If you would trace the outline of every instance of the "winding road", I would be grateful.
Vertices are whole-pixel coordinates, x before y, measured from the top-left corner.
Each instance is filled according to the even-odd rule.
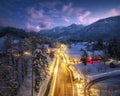
[[[65,46],[62,46],[62,48],[57,49],[55,55],[56,60],[55,62],[55,66],[53,72],[53,73],[49,82],[44,96],[77,96],[77,91],[74,85],[73,84],[73,78],[72,74],[70,70],[67,66],[68,62],[67,63],[67,58],[64,56],[68,55],[65,53],[66,49]]]
[[[108,76],[101,77],[93,80],[91,81],[85,86],[84,91],[84,95],[86,96],[90,96],[90,92],[89,94],[90,91],[89,91],[92,86],[97,83],[108,79],[115,78],[120,78],[120,74],[110,75],[108,73]]]

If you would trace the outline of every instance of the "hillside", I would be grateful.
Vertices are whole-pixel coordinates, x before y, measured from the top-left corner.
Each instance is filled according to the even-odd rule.
[[[42,31],[39,32],[40,35],[49,37],[57,39],[64,39],[68,40],[70,39],[75,40],[79,40],[83,39],[83,40],[87,39],[91,39],[95,40],[99,38],[107,39],[115,37],[113,38],[117,38],[120,37],[120,16],[114,16],[116,17],[111,17],[103,19],[100,20],[94,23],[87,26],[77,25],[74,24],[70,26],[66,27],[57,27],[50,30],[46,30]]]
[[[76,34],[74,33],[80,30],[85,26],[81,25],[71,24],[73,25],[71,25],[67,27],[56,27],[52,29],[48,30],[43,30],[39,32],[40,35],[49,37],[57,39],[70,39],[72,35]]]
[[[120,36],[120,16],[115,16],[117,17],[112,17],[100,20],[94,23],[83,28],[77,32],[76,33],[75,35],[74,33],[73,39],[81,39],[79,38],[84,39],[95,39],[95,40],[99,38],[107,39],[115,37],[113,38],[119,38]]]
[[[0,37],[2,37],[8,34],[15,38],[24,38],[28,36],[28,33],[21,29],[19,29],[11,27],[3,27],[0,31]]]

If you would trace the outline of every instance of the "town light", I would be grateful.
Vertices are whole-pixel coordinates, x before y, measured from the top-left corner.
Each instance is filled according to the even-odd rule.
[[[29,56],[31,56],[31,52],[27,51],[26,51],[22,54]]]
[[[20,57],[20,54],[18,53],[13,53],[13,56],[16,57]]]
[[[52,53],[51,52],[51,50],[49,49],[45,52],[48,54]]]

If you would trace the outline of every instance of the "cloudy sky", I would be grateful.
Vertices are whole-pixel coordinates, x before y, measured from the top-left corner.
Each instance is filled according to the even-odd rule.
[[[87,25],[92,23],[100,19],[109,17],[114,16],[120,15],[120,0],[0,0],[0,26],[9,26],[26,29],[28,30],[41,31],[39,30],[49,29],[58,26],[67,26],[74,23],[76,24],[80,24]]]

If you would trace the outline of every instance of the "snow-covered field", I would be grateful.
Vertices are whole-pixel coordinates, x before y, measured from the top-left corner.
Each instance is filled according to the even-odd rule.
[[[21,86],[20,90],[19,91],[18,96],[31,96],[32,84],[32,72],[31,65],[32,61],[30,60],[29,64],[30,62],[29,66],[28,70],[29,68],[28,73],[29,73],[27,77],[25,79],[22,85]],[[33,92],[33,96],[39,96],[43,96],[45,90],[43,89],[45,89],[50,78],[50,76],[47,76],[45,80],[41,82],[40,86],[40,90],[38,94],[35,92]],[[51,59],[48,55],[47,57],[47,60],[50,64],[51,60]],[[54,66],[50,66],[50,70],[51,68],[52,67]],[[33,88],[33,90],[34,90],[34,89]],[[40,95],[40,94],[41,94],[42,95]]]
[[[97,51],[99,50],[91,51],[87,51],[87,47],[89,47],[87,46],[91,47],[88,43],[88,46],[86,44],[82,43],[76,43],[78,44],[72,44],[70,49],[69,47],[69,50],[66,52],[71,56],[69,57],[77,58],[81,58],[81,57],[83,53],[82,49],[83,50],[86,50],[88,53],[89,56],[94,56],[92,55],[96,56],[103,55],[103,51],[101,50]]]
[[[120,65],[116,65],[118,66],[115,68],[110,68],[108,63],[104,64],[104,62],[102,61],[98,62],[94,62],[93,64],[87,64],[86,67],[83,63],[73,64],[72,62],[70,67],[79,74],[78,79],[81,78],[79,79],[84,79],[85,76],[87,78],[87,82],[89,82],[93,80],[101,77],[107,76],[111,75],[109,76],[120,74]],[[92,51],[88,51],[87,48],[87,44],[79,43],[75,44],[72,44],[70,48],[69,48],[67,52],[71,58],[81,58],[83,53],[82,53],[81,49],[86,50],[89,56],[92,57],[93,57],[93,53],[94,55],[94,57],[99,57],[100,54],[101,56],[105,54],[102,53],[104,52],[100,50],[98,51],[99,50]],[[120,85],[120,80],[118,78],[114,79],[116,78],[112,79],[105,80],[96,84],[98,87],[98,85],[103,88],[105,88],[105,86],[112,85],[110,86],[118,84],[118,81]]]

